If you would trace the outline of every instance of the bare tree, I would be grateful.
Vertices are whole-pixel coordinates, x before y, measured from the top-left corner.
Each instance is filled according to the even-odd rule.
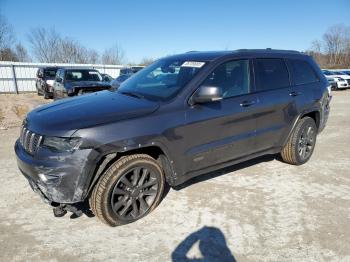
[[[0,50],[0,61],[11,61],[18,62],[18,59],[15,52],[10,48],[4,48]]]
[[[88,63],[95,64],[99,63],[99,55],[97,51],[93,49],[89,49],[87,52],[88,59]]]
[[[58,62],[58,55],[61,42],[61,38],[59,34],[52,28],[48,30],[44,28],[36,28],[31,30],[28,36],[29,43],[31,44],[32,53],[39,62]]]
[[[11,47],[15,41],[15,38],[14,33],[12,27],[7,21],[5,17],[0,14],[0,60],[14,61],[13,60],[15,55]]]
[[[350,27],[343,25],[336,25],[331,27],[327,30],[323,36],[322,41],[317,40],[312,42],[312,45],[308,53],[313,56],[318,63],[323,67],[328,68],[339,68],[350,67]]]
[[[101,60],[102,63],[105,64],[121,64],[124,62],[125,56],[124,50],[117,44],[115,44],[115,45],[109,48],[105,49],[105,50],[102,55]]]
[[[18,43],[15,48],[15,53],[18,60],[18,61],[23,62],[30,62],[31,60],[31,59],[25,47],[20,43]]]
[[[148,66],[148,65],[153,63],[155,60],[156,59],[150,58],[144,57],[146,58],[141,59],[140,63],[139,64],[139,65]]]
[[[341,61],[345,58],[343,56],[346,51],[347,42],[348,34],[350,33],[349,28],[343,25],[337,25],[330,27],[323,36],[326,52],[329,56],[329,63],[332,64],[340,64],[345,61]]]
[[[87,63],[88,61],[88,57],[86,48],[84,47],[79,43],[74,40],[69,38],[64,38],[66,39],[60,39],[60,43],[58,47],[58,49],[57,60],[62,63]]]

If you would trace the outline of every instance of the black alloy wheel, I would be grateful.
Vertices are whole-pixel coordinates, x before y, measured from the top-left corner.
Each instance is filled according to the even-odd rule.
[[[117,215],[120,220],[128,221],[137,219],[145,214],[153,204],[159,188],[159,174],[153,171],[152,169],[145,166],[137,166],[125,172],[116,183],[112,192],[111,199],[111,205],[113,212]]]

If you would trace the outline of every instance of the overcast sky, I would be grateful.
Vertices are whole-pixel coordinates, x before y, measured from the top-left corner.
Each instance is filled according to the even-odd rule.
[[[27,46],[27,34],[31,28],[40,27],[53,27],[63,36],[68,36],[77,40],[86,47],[93,48],[100,52],[106,47],[112,46],[116,41],[124,48],[128,62],[137,62],[144,57],[160,57],[170,54],[179,53],[191,50],[214,50],[248,48],[270,48],[305,50],[310,47],[311,42],[316,39],[320,39],[325,31],[332,25],[341,23],[350,26],[350,0],[319,1],[313,0],[273,0],[265,1],[254,0],[233,1],[225,0],[207,1],[203,0],[141,1],[114,1],[62,0],[58,1],[38,0],[0,0],[0,11],[13,26],[18,40]]]

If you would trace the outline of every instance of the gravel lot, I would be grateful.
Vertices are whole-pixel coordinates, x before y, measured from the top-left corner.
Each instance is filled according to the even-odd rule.
[[[201,177],[179,190],[171,189],[157,209],[147,217],[135,223],[113,229],[102,224],[94,217],[83,216],[75,219],[67,215],[62,218],[54,218],[51,209],[34,194],[17,168],[13,148],[14,143],[19,133],[19,124],[26,111],[44,102],[43,98],[32,95],[0,95],[0,261],[66,261],[70,259],[80,261],[189,261],[200,258],[204,261],[222,260],[251,261],[350,261],[350,119],[349,115],[350,101],[350,90],[333,93],[332,109],[328,125],[319,137],[313,157],[308,163],[302,166],[290,166],[268,156],[244,163],[219,172]],[[15,105],[22,109],[17,111]]]

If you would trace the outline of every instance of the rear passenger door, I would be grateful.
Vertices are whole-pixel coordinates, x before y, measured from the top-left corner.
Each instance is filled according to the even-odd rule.
[[[290,124],[297,114],[297,111],[293,103],[292,90],[290,84],[289,73],[284,59],[280,58],[258,58],[254,60],[254,68],[256,83],[256,91],[258,95],[257,114],[255,115],[257,128],[256,131],[256,151],[262,151],[274,148],[282,145],[286,136],[288,135],[290,128]]]
[[[314,103],[317,103],[320,98],[321,100],[321,95],[318,91],[320,78],[319,80],[318,76],[307,60],[301,59],[286,59],[287,63],[291,77],[291,94],[294,99],[296,109],[299,115],[300,114],[312,108]]]

